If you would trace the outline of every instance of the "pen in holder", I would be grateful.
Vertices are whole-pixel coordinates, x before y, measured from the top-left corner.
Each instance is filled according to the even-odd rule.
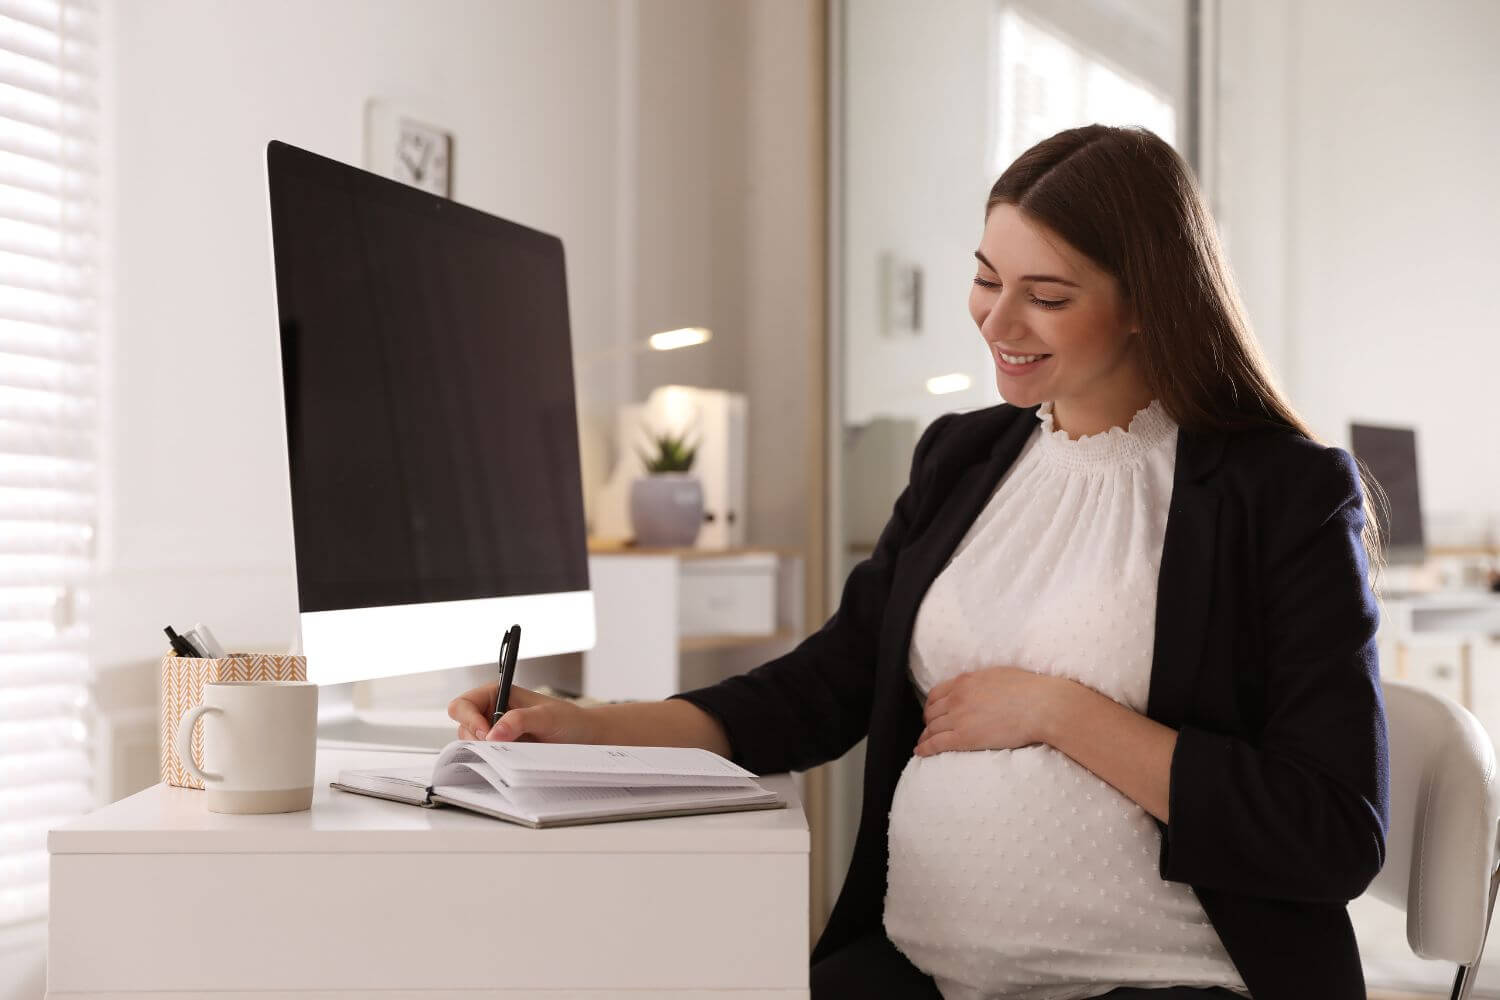
[[[160,772],[162,781],[174,786],[202,789],[204,785],[183,767],[176,750],[176,734],[182,716],[202,702],[205,683],[228,681],[306,681],[306,657],[301,655],[232,653],[222,658],[195,658],[170,654],[162,658],[160,674]],[[192,750],[195,765],[202,769],[202,730],[199,726],[193,731]]]

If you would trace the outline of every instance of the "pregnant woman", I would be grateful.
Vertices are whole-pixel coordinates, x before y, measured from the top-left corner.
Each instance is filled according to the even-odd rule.
[[[1278,391],[1246,321],[1210,219],[1184,161],[1149,131],[1092,125],[1059,133],[1028,150],[995,183],[986,205],[969,310],[993,357],[1002,405],[938,418],[916,444],[910,479],[870,557],[851,570],[835,615],[793,651],[740,676],[660,702],[582,708],[517,689],[511,711],[488,731],[494,684],[464,694],[449,707],[463,738],[705,746],[760,774],[809,768],[836,758],[868,736],[861,823],[846,883],[811,960],[813,998],[939,997],[949,1000],[1235,997],[1363,1000],[1360,958],[1345,906],[1383,866],[1388,807],[1386,734],[1375,641],[1378,611],[1369,573],[1380,557],[1360,475],[1346,450],[1321,444]]]

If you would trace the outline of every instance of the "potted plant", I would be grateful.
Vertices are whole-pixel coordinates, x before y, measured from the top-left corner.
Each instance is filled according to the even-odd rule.
[[[704,499],[701,481],[690,473],[698,445],[688,446],[685,434],[651,432],[653,449],[650,453],[637,449],[648,474],[631,482],[630,513],[636,544],[643,546],[684,547],[694,544],[704,518]]]

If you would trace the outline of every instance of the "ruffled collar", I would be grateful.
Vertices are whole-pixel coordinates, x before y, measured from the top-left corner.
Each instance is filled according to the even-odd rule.
[[[1115,426],[1103,432],[1071,439],[1066,431],[1054,428],[1053,401],[1043,402],[1036,413],[1041,429],[1040,451],[1045,459],[1070,469],[1094,470],[1136,462],[1154,448],[1169,440],[1177,429],[1177,423],[1167,414],[1159,399],[1153,399],[1148,405],[1135,412],[1126,429]]]

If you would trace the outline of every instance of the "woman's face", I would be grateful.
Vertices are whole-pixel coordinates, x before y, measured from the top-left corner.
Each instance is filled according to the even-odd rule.
[[[1005,401],[1024,407],[1054,399],[1056,409],[1108,414],[1138,401],[1145,383],[1135,352],[1134,320],[1115,278],[1008,203],[990,209],[976,256],[977,270],[969,300],[970,312],[989,348],[996,368],[997,388]],[[1012,365],[1003,355],[1027,360]]]

